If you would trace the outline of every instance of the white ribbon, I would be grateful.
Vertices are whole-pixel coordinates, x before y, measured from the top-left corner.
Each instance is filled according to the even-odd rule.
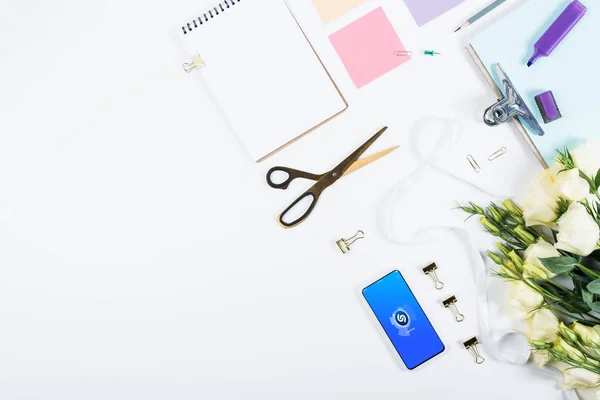
[[[461,130],[459,125],[455,121],[437,118],[421,121],[410,138],[412,147],[415,151],[415,155],[420,158],[420,165],[413,174],[397,183],[392,189],[379,213],[379,224],[383,234],[390,241],[396,244],[410,246],[429,243],[426,240],[419,242],[418,238],[423,236],[427,233],[438,232],[453,234],[464,246],[468,254],[477,294],[477,310],[481,344],[488,354],[500,361],[505,363],[521,365],[526,364],[531,355],[529,340],[522,334],[513,330],[493,330],[490,318],[489,305],[487,290],[487,280],[489,273],[484,258],[465,229],[449,226],[432,227],[421,229],[414,233],[409,240],[402,240],[397,237],[394,225],[392,221],[392,215],[399,196],[411,193],[416,182],[420,182],[427,171],[434,171],[451,179],[459,181],[493,199],[501,199],[509,197],[490,193],[482,188],[455,175],[445,169],[439,168],[436,164],[443,154],[451,152],[460,138]],[[427,143],[433,151],[426,156],[416,143],[416,139],[423,139],[421,134],[425,133],[425,129],[418,130],[419,126],[425,127],[430,120],[444,127],[437,138],[432,135],[427,137],[434,137],[433,142]],[[578,400],[578,396],[574,390],[562,391],[564,400]],[[547,368],[548,372],[555,376],[560,376],[559,372],[553,369]]]

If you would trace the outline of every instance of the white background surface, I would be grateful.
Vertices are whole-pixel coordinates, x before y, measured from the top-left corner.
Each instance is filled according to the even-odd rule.
[[[400,0],[374,0],[324,28],[307,0],[292,1],[293,9],[351,106],[342,116],[260,165],[246,159],[209,98],[194,77],[184,74],[168,30],[203,7],[196,0],[150,1],[1,0],[0,27],[0,398],[5,399],[471,399],[560,399],[556,384],[533,368],[509,366],[490,359],[478,367],[459,342],[478,333],[471,270],[457,242],[449,239],[411,248],[389,244],[377,228],[376,217],[383,195],[418,165],[408,141],[418,120],[433,117],[451,118],[462,127],[464,141],[450,153],[443,167],[497,193],[520,193],[539,167],[512,125],[490,130],[480,121],[483,110],[496,100],[463,49],[469,37],[492,21],[488,18],[466,32],[453,35],[451,30],[488,2],[471,0],[419,30]],[[445,353],[414,372],[406,371],[359,295],[363,287],[393,269],[401,270],[448,347]],[[361,90],[356,90],[327,40],[328,34],[382,4],[408,49],[432,48],[444,54],[435,58],[417,57]],[[309,185],[296,182],[287,192],[270,190],[263,178],[269,167],[280,164],[319,173],[332,167],[383,125],[391,127],[372,150],[400,144],[399,151],[342,180],[325,193],[310,219],[295,230],[282,230],[274,217]],[[427,224],[461,224],[462,216],[451,210],[454,201],[476,198],[477,193],[441,174],[432,173],[420,181],[400,209]],[[458,326],[438,302],[446,295],[455,294],[467,321]],[[447,289],[438,293],[418,268],[435,259]],[[368,236],[344,256],[337,249],[334,241],[361,228]],[[465,160],[468,152],[481,162],[482,173],[476,176]],[[509,153],[491,164],[486,157],[504,145]],[[495,13],[496,18],[520,2],[514,0]]]

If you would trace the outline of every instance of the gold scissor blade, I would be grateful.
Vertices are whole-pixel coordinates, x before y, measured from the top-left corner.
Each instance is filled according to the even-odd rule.
[[[345,176],[385,156],[397,149],[400,146],[395,146],[388,149],[358,160],[355,162],[345,171],[344,176]]]

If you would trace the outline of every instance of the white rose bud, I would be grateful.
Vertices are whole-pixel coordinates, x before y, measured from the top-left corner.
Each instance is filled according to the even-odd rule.
[[[555,179],[556,188],[559,193],[559,196],[568,200],[575,201],[581,201],[590,195],[590,187],[587,181],[581,177],[578,169],[571,169],[571,170],[560,172]]]
[[[600,169],[600,141],[593,141],[585,144],[572,151],[571,154],[577,167],[590,178],[593,179]]]
[[[600,375],[585,369],[581,368],[567,368],[563,373],[563,389],[567,390],[576,389],[580,389],[591,388],[596,387],[600,385]]]
[[[590,254],[595,250],[600,238],[600,230],[597,223],[582,204],[575,202],[570,205],[568,211],[558,220],[559,232],[557,237],[558,241],[554,247],[577,255],[586,256]]]
[[[540,238],[538,242],[528,247],[525,253],[524,275],[527,277],[532,277],[538,279],[546,279],[554,277],[556,274],[553,273],[546,269],[540,260],[540,258],[546,258],[559,257],[560,254],[553,245]]]
[[[519,281],[513,284],[511,289],[508,312],[516,319],[524,320],[531,317],[533,311],[538,310],[542,304],[544,300],[543,296],[523,282]]]
[[[559,323],[558,319],[550,310],[543,308],[535,313],[527,322],[527,335],[530,341],[553,342],[557,339],[557,334]]]

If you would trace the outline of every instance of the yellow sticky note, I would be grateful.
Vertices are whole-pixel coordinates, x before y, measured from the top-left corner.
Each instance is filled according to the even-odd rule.
[[[351,10],[367,2],[367,0],[312,0],[313,5],[320,17],[323,23],[326,24],[342,16]]]

